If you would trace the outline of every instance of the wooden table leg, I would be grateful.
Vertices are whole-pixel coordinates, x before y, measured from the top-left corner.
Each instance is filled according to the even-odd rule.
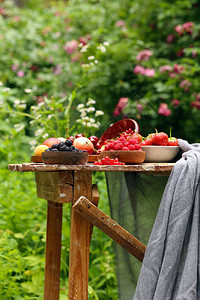
[[[68,300],[88,300],[88,283],[89,261],[89,251],[91,228],[91,224],[86,220],[77,212],[72,208],[71,215],[71,221],[70,244],[69,272],[69,285]],[[82,172],[76,171],[74,173],[74,197],[73,204],[78,200],[80,196],[85,195],[89,201],[91,201],[92,195],[92,173],[88,172],[80,171]]]
[[[62,203],[55,203],[48,200],[47,222],[47,226],[46,249],[46,254],[45,273],[44,296],[44,300],[59,300],[60,280],[60,272],[61,250],[61,241],[62,219]]]

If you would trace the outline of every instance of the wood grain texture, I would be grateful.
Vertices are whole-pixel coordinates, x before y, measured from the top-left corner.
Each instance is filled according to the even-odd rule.
[[[80,197],[78,201],[73,205],[73,209],[77,211],[81,215],[94,225],[96,226],[126,250],[140,261],[141,261],[142,263],[146,247],[146,246],[133,236],[117,223],[112,219],[104,213],[84,197]]]
[[[151,173],[155,174],[160,173],[166,173],[168,174],[173,169],[174,165],[174,163],[146,163],[131,165],[123,165],[119,166],[115,165],[95,165],[92,163],[88,163],[85,165],[51,165],[28,163],[24,163],[22,164],[11,164],[9,165],[9,169],[13,171],[30,172],[48,172],[65,171],[69,170],[80,171],[84,171],[91,172],[95,171],[104,172],[108,171],[123,172],[135,172],[151,174]]]
[[[88,283],[89,261],[89,250],[90,240],[91,226],[89,222],[84,218],[76,211],[75,211],[72,206],[71,217],[70,246],[69,271],[69,287],[68,300],[88,300]],[[88,198],[89,201],[91,201],[92,195],[92,172],[86,172],[74,171],[74,197],[73,204],[83,195]]]
[[[71,171],[65,171],[63,172],[36,172],[35,175],[35,179],[37,186],[37,196],[40,198],[46,199],[46,200],[59,203],[67,203],[72,202],[73,198],[73,172]]]
[[[96,184],[93,184],[92,187],[92,202],[97,208],[99,201],[99,194],[98,189]],[[90,223],[90,243],[91,241],[93,230],[93,224]]]
[[[61,242],[62,220],[62,204],[52,202],[48,201],[47,224],[46,250],[45,274],[44,295],[44,300],[59,300],[60,280],[60,271],[61,249]]]

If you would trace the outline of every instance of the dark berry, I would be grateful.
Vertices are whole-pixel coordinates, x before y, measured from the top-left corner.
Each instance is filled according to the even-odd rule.
[[[65,142],[60,142],[58,145],[58,149],[61,149],[59,148],[65,146]]]
[[[52,147],[52,149],[58,149],[59,148],[59,144],[54,144],[50,147]]]
[[[68,147],[72,146],[73,143],[72,142],[70,139],[68,139],[65,141],[65,145],[69,146]]]
[[[49,148],[44,151],[46,152],[50,152],[51,150]]]
[[[54,148],[50,151],[53,152],[58,152],[58,149]]]
[[[67,151],[66,148],[68,147],[64,145],[60,147],[59,146],[59,151]]]
[[[75,146],[71,145],[73,146],[70,146],[71,151],[72,150],[75,150]]]

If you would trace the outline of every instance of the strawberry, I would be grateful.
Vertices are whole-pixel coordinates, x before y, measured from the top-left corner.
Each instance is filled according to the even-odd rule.
[[[168,146],[178,146],[178,142],[177,138],[173,137],[171,137],[171,127],[170,129],[170,137],[168,139]]]
[[[134,139],[138,141],[138,143],[142,141],[142,136],[139,134],[135,132],[134,133],[130,135],[127,139],[127,140]]]
[[[158,133],[157,131],[156,133],[153,137],[152,139],[153,141],[153,145],[162,146],[167,146],[168,142],[168,135],[166,133],[162,132]]]
[[[153,143],[153,139],[152,138],[148,138],[147,136],[147,138],[139,144],[142,146],[152,145]]]

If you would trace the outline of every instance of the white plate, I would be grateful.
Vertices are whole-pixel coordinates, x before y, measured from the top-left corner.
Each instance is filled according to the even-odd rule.
[[[141,148],[144,152],[145,150],[145,162],[169,162],[173,160],[177,155],[180,150],[180,147],[178,146],[141,146]]]

